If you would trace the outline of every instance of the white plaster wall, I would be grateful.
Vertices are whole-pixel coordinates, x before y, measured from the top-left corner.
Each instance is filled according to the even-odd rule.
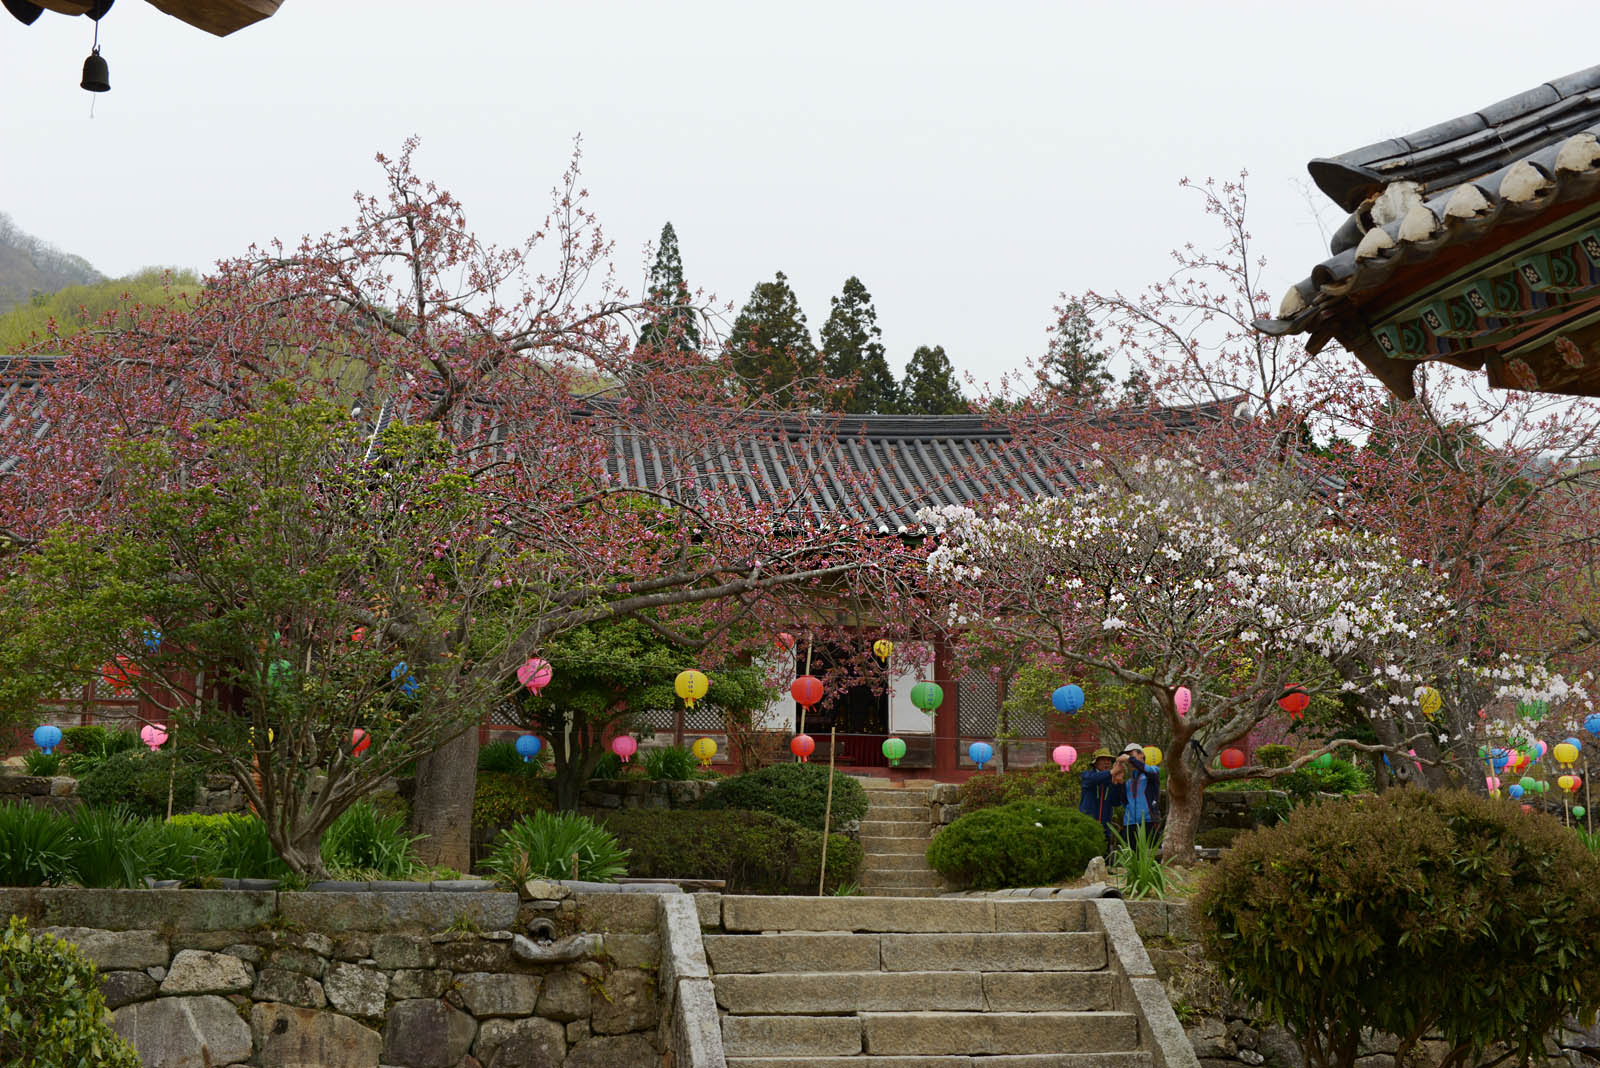
[[[773,701],[755,715],[755,726],[761,729],[791,731],[795,729],[795,703],[789,691],[789,687],[796,675],[796,655],[794,651],[776,652],[761,662],[767,678],[780,682],[778,692]]]
[[[924,713],[913,704],[910,695],[915,684],[931,674],[932,664],[919,665],[906,662],[897,654],[890,662],[891,680],[889,714],[889,730],[891,734],[932,734],[934,729],[935,717]]]

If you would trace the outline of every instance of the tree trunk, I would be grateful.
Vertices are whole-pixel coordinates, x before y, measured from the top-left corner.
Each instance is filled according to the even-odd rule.
[[[323,862],[321,848],[322,832],[315,835],[305,834],[279,848],[280,856],[292,871],[309,877],[314,880],[327,878],[327,872]]]
[[[1181,739],[1175,731],[1173,751],[1168,757],[1167,817],[1163,833],[1162,863],[1180,866],[1190,866],[1196,862],[1195,841],[1203,809],[1204,771],[1190,766],[1195,757],[1190,754],[1188,742],[1193,732],[1183,732]]]
[[[418,856],[425,865],[448,867],[465,874],[471,870],[471,839],[478,745],[478,730],[474,724],[452,740],[418,761],[411,827],[413,833],[427,835],[415,845]]]

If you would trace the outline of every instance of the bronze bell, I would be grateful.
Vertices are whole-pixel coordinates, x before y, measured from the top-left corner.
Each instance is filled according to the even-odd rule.
[[[96,47],[90,56],[84,61],[81,84],[83,89],[93,92],[105,92],[110,90],[108,65]]]

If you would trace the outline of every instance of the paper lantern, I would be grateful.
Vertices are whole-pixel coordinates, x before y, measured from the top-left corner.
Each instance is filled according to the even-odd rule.
[[[1485,780],[1487,789],[1491,791],[1497,790],[1501,786],[1501,781],[1498,777],[1492,776],[1488,776]]]
[[[152,723],[144,726],[140,731],[140,737],[144,744],[153,752],[159,749],[168,739],[168,733],[163,724]]]
[[[525,763],[532,761],[542,747],[541,739],[534,734],[525,734],[518,737],[515,743],[516,752],[520,755]]]
[[[613,738],[611,744],[612,751],[620,758],[623,763],[630,763],[632,755],[637,751],[637,742],[631,735],[623,734]]]
[[[252,749],[257,748],[256,739],[256,732],[253,726],[247,729],[249,742]],[[267,745],[270,746],[275,743],[275,729],[269,726],[266,731]]]
[[[1525,791],[1524,787],[1519,784],[1512,784],[1507,790],[1508,795],[1514,799],[1520,798],[1524,795]]]
[[[1518,783],[1525,791],[1533,791],[1537,789],[1537,781],[1528,776],[1523,776]]]
[[[1520,806],[1522,812],[1527,813],[1531,813],[1533,810],[1533,805],[1525,803]]]
[[[369,632],[365,626],[356,628],[352,634],[351,641],[355,643],[359,643],[363,641]]]
[[[1052,758],[1062,772],[1066,772],[1076,761],[1078,754],[1075,748],[1070,745],[1058,745],[1052,751]]]
[[[691,752],[699,761],[702,768],[709,768],[717,752],[717,743],[713,738],[703,737],[694,742],[691,748]]]
[[[823,695],[823,686],[822,681],[811,675],[803,675],[796,678],[791,686],[791,694],[795,701],[804,709],[809,709],[821,700]]]
[[[1556,781],[1558,786],[1561,790],[1566,791],[1573,789],[1572,785],[1574,777],[1570,775],[1560,775]]]
[[[875,641],[872,647],[874,655],[880,660],[887,662],[893,653],[894,643],[886,639],[880,639]]]
[[[62,732],[59,727],[52,725],[40,725],[33,733],[32,737],[35,744],[46,754],[51,753],[56,746],[60,744],[62,737]]]
[[[161,646],[162,640],[162,631],[155,629],[148,629],[143,632],[142,639],[145,650],[150,654],[154,654],[158,652]]]
[[[1580,749],[1565,740],[1553,747],[1553,754],[1556,761],[1563,766],[1569,766],[1577,761]]]
[[[785,632],[781,632],[775,636],[774,643],[775,647],[783,651],[791,651],[795,648],[796,642],[794,635]]]
[[[890,766],[898,766],[899,761],[905,754],[907,750],[906,742],[898,737],[888,737],[882,744],[882,753],[888,759]]]
[[[402,694],[408,697],[415,695],[418,691],[419,685],[414,675],[410,673],[407,663],[401,660],[391,669],[390,680],[398,682],[398,688]]]
[[[1438,691],[1430,686],[1424,686],[1417,689],[1414,695],[1425,718],[1432,720],[1436,717],[1442,705],[1442,699]]]
[[[269,689],[276,689],[292,678],[294,671],[294,665],[286,659],[277,659],[268,664],[266,672],[266,681]],[[397,678],[395,674],[391,672],[391,679]],[[404,663],[398,666],[403,669]]]
[[[1300,718],[1310,703],[1310,696],[1301,687],[1290,687],[1277,701],[1278,705],[1293,718]]]
[[[1575,792],[1581,788],[1583,784],[1583,780],[1581,776],[1576,775],[1572,775],[1568,777],[1571,781],[1567,788],[1569,792]]]
[[[933,715],[943,702],[944,698],[942,687],[932,681],[920,681],[912,687],[910,697],[913,705],[928,715]]]
[[[1583,726],[1586,731],[1592,735],[1600,735],[1600,713],[1592,713],[1585,718]]]
[[[546,661],[539,658],[530,658],[517,668],[516,677],[520,683],[536,696],[553,679],[553,667]]]
[[[1187,687],[1178,687],[1173,695],[1173,701],[1176,712],[1181,717],[1186,716],[1192,704],[1192,693]]]
[[[1584,806],[1580,805],[1575,805],[1572,809],[1573,816],[1582,819],[1586,814],[1586,810]]]
[[[977,766],[980,771],[985,764],[993,758],[993,747],[989,744],[981,741],[972,743],[969,747],[969,756]]]
[[[117,693],[126,693],[141,674],[138,665],[125,655],[118,654],[101,669],[101,678]]]
[[[792,738],[790,744],[791,752],[799,758],[800,762],[807,762],[807,758],[815,750],[815,742],[809,735],[799,734]]]
[[[371,738],[368,732],[361,728],[354,728],[352,732],[351,744],[353,756],[360,756],[371,746]]]
[[[1331,768],[1334,759],[1331,753],[1324,753],[1316,757],[1312,763],[1316,766],[1324,769]]]
[[[1564,739],[1564,743],[1572,746],[1576,749],[1581,751],[1582,747],[1582,743],[1580,739],[1575,736],[1572,736]]]
[[[1076,712],[1084,706],[1085,698],[1083,690],[1075,684],[1066,684],[1054,690],[1051,696],[1052,705],[1059,712],[1063,714],[1071,714]]]
[[[1225,769],[1233,770],[1242,767],[1246,761],[1245,754],[1237,748],[1229,748],[1223,750],[1220,756],[1220,762]]]
[[[709,679],[705,674],[695,669],[689,669],[679,673],[675,678],[674,689],[678,697],[684,700],[686,708],[693,708],[696,702],[704,698],[709,690]]]
[[[1152,767],[1159,767],[1163,759],[1164,755],[1161,749],[1155,746],[1144,746],[1144,753],[1146,764]]]

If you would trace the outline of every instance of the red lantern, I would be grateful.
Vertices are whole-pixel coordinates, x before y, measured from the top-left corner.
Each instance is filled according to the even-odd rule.
[[[1301,718],[1310,701],[1309,695],[1302,689],[1298,687],[1291,687],[1277,700],[1278,705],[1294,719]]]
[[[126,656],[119,654],[101,668],[101,675],[105,682],[115,691],[121,693],[127,692],[141,673],[137,665]]]
[[[808,710],[822,699],[823,693],[823,686],[822,681],[811,675],[804,675],[796,678],[791,687],[791,693],[795,701],[803,708]]]
[[[800,762],[807,762],[807,757],[815,750],[815,742],[809,735],[802,734],[792,737],[790,744],[791,752],[799,758]]]
[[[367,628],[363,626],[356,628],[352,635],[351,641],[358,643],[364,640],[367,635]]]
[[[1242,767],[1246,761],[1245,753],[1236,748],[1229,748],[1222,751],[1220,755],[1220,763],[1226,769],[1233,770]]]
[[[352,732],[352,755],[359,756],[369,748],[371,743],[370,735],[363,728],[354,728]]]
[[[795,648],[796,642],[795,638],[792,634],[785,632],[778,633],[774,640],[775,647],[783,651],[791,651]]]

